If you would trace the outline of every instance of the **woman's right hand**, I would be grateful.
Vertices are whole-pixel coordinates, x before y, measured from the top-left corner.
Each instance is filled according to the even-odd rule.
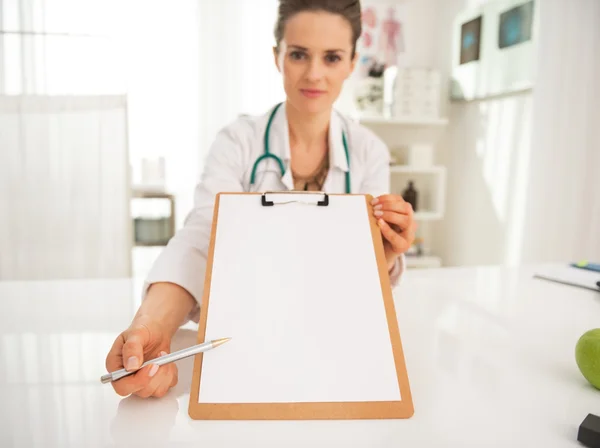
[[[156,320],[147,316],[139,316],[134,319],[129,328],[117,337],[106,359],[106,367],[109,373],[124,368],[129,371],[138,369],[145,361],[170,353],[171,333]],[[111,383],[115,391],[122,396],[133,394],[143,398],[164,396],[170,388],[176,385],[178,380],[178,373],[175,362],[160,366],[150,364],[133,374]]]

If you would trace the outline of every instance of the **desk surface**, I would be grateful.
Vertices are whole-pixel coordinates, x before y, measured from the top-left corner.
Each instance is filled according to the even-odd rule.
[[[164,399],[120,398],[110,386],[99,383],[107,350],[118,333],[125,328],[138,305],[141,281],[86,281],[0,284],[0,446],[55,447],[170,446],[183,447],[218,446],[305,447],[309,446],[380,447],[504,447],[508,446],[555,447],[577,447],[577,427],[589,412],[600,413],[600,392],[588,385],[578,371],[573,355],[578,336],[599,325],[600,293],[531,278],[534,268],[505,269],[489,267],[409,271],[395,293],[397,310],[415,407],[414,418],[398,421],[220,422],[191,421],[187,413],[193,359],[179,360],[180,382]],[[195,330],[182,328],[175,337],[174,350],[195,343]]]

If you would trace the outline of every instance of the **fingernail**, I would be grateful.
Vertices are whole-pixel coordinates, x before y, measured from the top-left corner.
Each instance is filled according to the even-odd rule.
[[[153,377],[157,372],[159,368],[160,367],[156,364],[153,364],[149,372],[149,377]]]
[[[382,204],[378,204],[380,205],[375,205],[374,208],[376,210],[378,210],[382,209]]]
[[[375,216],[378,217],[382,216],[383,214],[383,212],[378,210],[377,209],[374,213]]]
[[[133,356],[129,358],[128,359],[126,365],[126,369],[131,370],[138,368],[139,364],[137,357]]]
[[[372,205],[376,205],[379,201],[378,202],[378,198],[376,198],[372,200]]]
[[[159,353],[159,357],[160,355],[161,357],[167,355],[167,352],[166,351],[162,351]]]

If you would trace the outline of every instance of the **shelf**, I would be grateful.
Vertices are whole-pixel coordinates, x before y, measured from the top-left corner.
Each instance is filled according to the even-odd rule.
[[[422,166],[424,167],[405,165],[391,165],[390,168],[390,172],[393,173],[418,174],[418,173],[427,174],[443,174],[446,172],[446,168],[443,166]]]
[[[419,196],[417,210],[414,215],[415,219],[419,221],[433,221],[443,219],[445,210],[446,182],[446,175],[447,171],[446,167],[438,165],[425,166],[397,165],[392,165],[390,168],[390,191],[396,194],[402,194],[407,186],[409,180],[413,182]]]
[[[441,258],[433,256],[426,256],[406,255],[406,262],[407,268],[438,268],[442,266]]]
[[[361,117],[358,122],[366,126],[376,125],[393,126],[445,126],[448,124],[449,120],[445,118],[408,118],[410,117],[402,118],[367,117]]]
[[[432,221],[439,220],[443,218],[443,214],[438,212],[424,211],[419,211],[413,214],[414,218],[414,219],[418,221]]]
[[[357,122],[378,135],[391,151],[417,144],[436,144],[447,131],[449,120],[445,118],[393,118],[371,117],[361,117]]]

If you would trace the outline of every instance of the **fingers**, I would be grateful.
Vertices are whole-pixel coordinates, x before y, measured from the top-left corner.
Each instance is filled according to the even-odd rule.
[[[377,222],[383,236],[389,243],[394,253],[404,253],[410,248],[411,242],[413,238],[412,233],[413,232],[411,228],[404,233],[399,233],[392,229],[388,223],[384,220],[380,218]]]
[[[122,396],[126,396],[137,393],[149,387],[152,379],[158,372],[158,365],[147,365],[134,374],[122,378],[111,383],[116,393]]]
[[[121,334],[115,340],[106,358],[105,365],[108,372],[116,371],[123,368],[122,357],[122,348],[125,342],[124,336]]]
[[[126,331],[125,342],[122,348],[122,354],[123,366],[126,370],[130,371],[138,369],[144,363],[144,346],[148,343],[150,336],[149,332],[145,326],[139,326],[133,328],[127,332]]]
[[[115,371],[124,368],[129,371],[136,370],[144,363],[144,348],[148,343],[150,336],[149,332],[145,326],[141,325],[132,328],[121,334],[116,340],[107,357],[106,366],[109,372]],[[156,373],[151,364],[133,374],[125,377],[111,383],[116,393],[122,396],[133,394],[147,387]]]
[[[171,387],[173,387],[177,385],[178,383],[178,369],[176,365],[175,364],[171,364],[172,369],[173,371],[172,376],[172,380],[170,386]]]
[[[154,395],[157,389],[171,379],[168,376],[169,366],[163,366],[153,365],[148,374],[149,380],[145,386],[134,393],[136,395],[142,398],[148,398]]]
[[[169,389],[177,383],[177,368],[175,364],[172,363],[161,366],[153,365],[151,369],[148,372],[148,380],[142,383],[143,387],[140,388],[132,393],[142,398],[156,397],[159,398],[165,396]],[[163,356],[167,354],[165,351],[159,353],[159,356]]]
[[[173,363],[160,366],[153,364],[140,368],[145,361],[151,362],[154,358],[166,355],[165,351],[158,351],[163,347],[168,347],[170,338],[158,331],[151,335],[150,328],[143,324],[137,324],[122,333],[115,341],[106,359],[106,367],[110,373],[124,368],[129,371],[135,371],[134,373],[111,383],[116,393],[122,396],[134,394],[146,398],[152,396],[160,397],[165,395],[171,387],[177,384],[178,380],[177,366]]]
[[[175,386],[178,381],[178,377],[177,368],[175,364],[171,364],[160,367],[163,368],[169,369],[165,375],[165,379],[157,388],[154,392],[153,396],[160,398],[167,394],[170,388]]]
[[[139,389],[144,387],[146,383],[143,378],[148,376],[147,375],[149,368],[144,368],[135,374],[123,378],[115,382],[112,382],[113,389],[120,395],[125,396],[130,394]],[[106,359],[106,367],[108,372],[111,372],[119,370],[123,368],[123,347],[125,343],[125,335],[121,334],[115,341]]]
[[[404,201],[400,195],[395,195],[390,194],[381,196],[372,200],[373,208],[373,214],[378,219],[383,219],[391,229],[401,233],[403,237],[410,239],[416,230],[416,224],[413,218],[413,210],[411,204]]]
[[[395,212],[384,212],[379,210],[375,210],[374,214],[376,218],[380,218],[387,222],[388,224],[392,224],[398,226],[401,232],[410,227],[411,223],[411,218],[407,215],[402,214]]]
[[[399,195],[384,195],[376,198],[372,201],[373,209],[376,211],[391,211],[412,216],[413,210],[411,204],[407,202]]]

